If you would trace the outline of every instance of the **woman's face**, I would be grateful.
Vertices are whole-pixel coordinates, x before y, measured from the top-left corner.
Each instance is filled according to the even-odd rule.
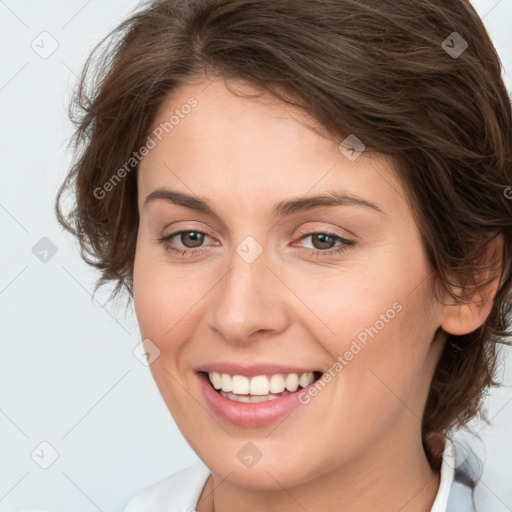
[[[213,472],[252,489],[289,487],[366,460],[385,465],[402,450],[421,449],[421,417],[441,343],[435,335],[441,323],[441,308],[433,301],[432,277],[419,233],[389,162],[379,156],[343,150],[307,126],[306,115],[270,97],[244,98],[231,93],[221,81],[181,87],[161,109],[154,127],[166,122],[138,170],[138,204],[140,219],[134,268],[134,300],[141,334],[154,358],[150,368],[164,400],[187,441]],[[283,385],[297,386],[296,372],[305,389],[278,396]],[[259,397],[257,403],[240,402],[227,392],[232,385],[237,395]],[[217,370],[213,383],[225,386],[224,397],[209,383],[207,372]],[[308,372],[324,372],[325,378],[308,385]],[[239,82],[236,89],[244,93],[255,91]],[[268,400],[269,385],[279,398]]]

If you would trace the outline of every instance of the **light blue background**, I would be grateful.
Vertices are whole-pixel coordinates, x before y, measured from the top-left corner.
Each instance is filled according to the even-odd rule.
[[[54,511],[94,512],[99,511],[120,512],[131,496],[172,472],[199,461],[180,434],[162,400],[148,370],[131,353],[140,340],[134,314],[106,302],[107,292],[98,293],[93,305],[90,296],[97,274],[80,259],[75,241],[58,226],[53,211],[54,198],[68,168],[71,156],[65,148],[72,130],[66,114],[69,95],[89,50],[138,4],[134,0],[88,1],[66,1],[0,0],[0,110],[0,167],[1,177],[0,200],[1,250],[0,255],[0,326],[3,343],[0,360],[0,511],[36,508]],[[487,403],[495,427],[476,426],[481,432],[487,459],[483,479],[496,496],[493,512],[512,510],[512,392],[510,363],[503,378],[508,386],[492,393]],[[512,0],[474,0],[474,4],[484,20],[508,73],[503,77],[512,91]],[[29,456],[42,441],[47,441],[60,453],[56,462],[44,471]],[[45,30],[58,41],[58,49],[47,59],[40,58],[31,47],[32,41]],[[48,237],[59,250],[46,264],[38,261],[31,249],[42,237]]]

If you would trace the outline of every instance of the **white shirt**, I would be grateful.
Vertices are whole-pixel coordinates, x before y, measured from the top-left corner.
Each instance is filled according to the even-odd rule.
[[[124,512],[193,512],[207,480],[211,472],[202,462],[174,473],[147,488],[133,497],[127,505]],[[475,512],[471,488],[463,483],[464,473],[459,469],[455,470],[458,464],[456,451],[452,442],[447,440],[443,454],[443,460],[440,472],[440,483],[437,494],[430,512]]]

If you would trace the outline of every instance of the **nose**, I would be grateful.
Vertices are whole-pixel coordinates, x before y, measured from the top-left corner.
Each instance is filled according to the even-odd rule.
[[[269,262],[264,251],[255,261],[249,263],[234,250],[226,273],[212,291],[207,315],[209,328],[213,329],[227,342],[240,345],[259,339],[271,337],[285,330],[289,321],[286,300],[287,289],[276,275],[276,269],[268,267]]]

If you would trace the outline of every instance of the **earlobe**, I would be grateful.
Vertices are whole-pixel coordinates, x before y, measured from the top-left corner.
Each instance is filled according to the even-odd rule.
[[[503,234],[498,234],[489,242],[485,253],[486,269],[477,277],[482,285],[468,296],[461,287],[457,289],[460,290],[459,296],[461,303],[455,304],[452,297],[447,293],[445,303],[441,327],[445,332],[455,335],[460,335],[469,334],[483,325],[490,313],[493,305],[493,301],[498,289],[502,266],[503,244]]]

